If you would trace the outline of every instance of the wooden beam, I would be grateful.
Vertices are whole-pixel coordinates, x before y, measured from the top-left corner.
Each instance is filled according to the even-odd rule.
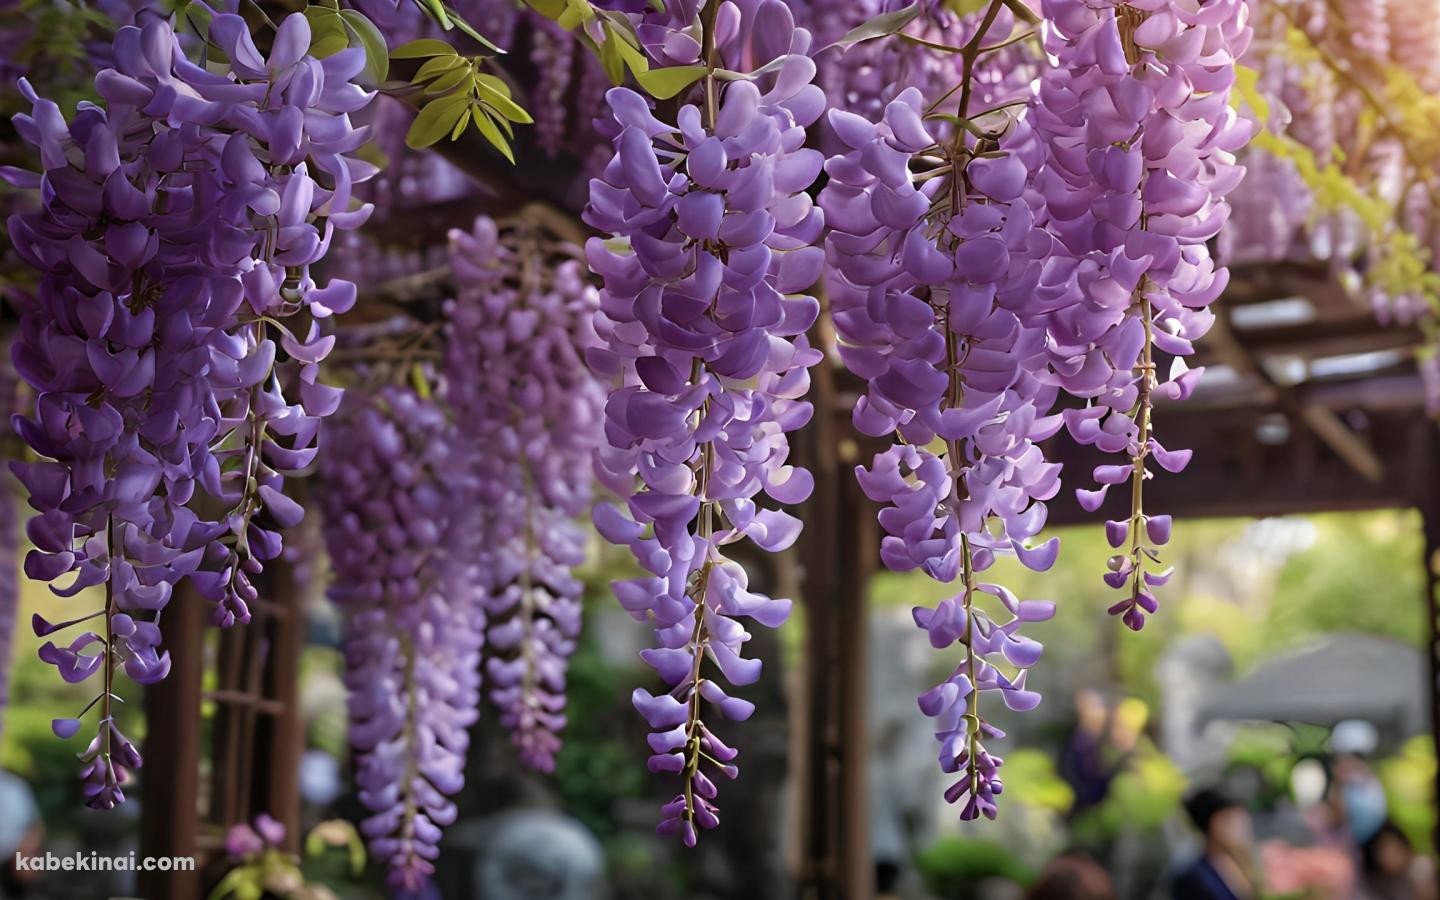
[[[1307,406],[1293,387],[1280,384],[1252,355],[1231,328],[1226,315],[1222,314],[1217,317],[1206,341],[1218,357],[1238,372],[1259,379],[1273,391],[1277,406],[1294,420],[1303,423],[1326,443],[1362,477],[1376,484],[1385,477],[1383,464],[1368,443],[1329,410],[1319,406]]]
[[[1232,323],[1231,328],[1236,339],[1254,356],[1291,355],[1309,359],[1369,352],[1412,349],[1425,342],[1422,333],[1415,326],[1382,325],[1372,314],[1318,320],[1304,324],[1242,329]],[[1202,359],[1207,356],[1208,340],[1202,340],[1197,346],[1197,356]]]

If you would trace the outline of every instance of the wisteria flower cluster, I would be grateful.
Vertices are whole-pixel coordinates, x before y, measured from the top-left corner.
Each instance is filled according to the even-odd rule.
[[[475,499],[467,531],[474,548],[469,552],[488,622],[486,671],[489,695],[524,764],[540,771],[553,771],[564,723],[566,668],[580,633],[582,584],[570,570],[584,559],[586,534],[576,519],[591,506],[591,457],[602,440],[603,389],[584,364],[583,353],[598,343],[591,323],[599,302],[595,288],[587,282],[579,248],[556,240],[536,221],[523,221],[501,233],[493,219],[481,217],[470,232],[451,232],[452,274],[458,293],[447,309],[445,399],[453,412],[462,440],[473,449]]]
[[[351,187],[374,170],[347,156],[366,139],[347,118],[371,96],[352,82],[364,63],[362,50],[346,51],[321,61],[308,55],[309,28],[303,14],[282,21],[268,58],[258,53],[240,16],[216,15],[209,37],[230,59],[223,73],[188,62],[169,23],[154,17],[116,32],[112,66],[95,78],[104,107],[83,103],[68,125],[57,106],[21,83],[34,112],[16,117],[16,129],[40,154],[42,173],[4,172],[9,182],[42,190],[43,208],[10,219],[15,251],[41,274],[37,289],[19,303],[20,330],[14,352],[16,368],[37,393],[34,417],[16,417],[16,428],[41,460],[15,466],[36,511],[26,530],[36,548],[26,560],[26,574],[49,582],[73,573],[61,596],[103,584],[105,607],[66,623],[34,622],[38,636],[101,616],[104,634],[89,630],[64,646],[46,642],[40,655],[72,683],[101,673],[98,734],[83,756],[89,804],[106,809],[123,800],[122,783],[141,758],[113,724],[111,679],[116,666],[143,684],[165,677],[170,661],[160,647],[159,617],[177,581],[186,576],[216,605],[216,622],[245,621],[256,591],[251,579],[281,551],[280,529],[298,522],[303,510],[283,493],[283,478],[314,460],[319,419],[336,407],[338,392],[316,381],[318,363],[331,346],[315,322],[352,304],[356,289],[344,282],[317,288],[308,270],[324,253],[333,230],[361,225],[369,209],[351,204]],[[78,719],[58,719],[54,731],[67,738],[79,729]],[[309,320],[308,331],[291,331],[290,319]]]
[[[1023,622],[1049,619],[1053,604],[1019,600],[1002,586],[976,580],[1000,553],[1014,553],[1028,568],[1047,570],[1056,558],[1058,540],[1031,545],[1045,523],[1045,501],[1059,491],[1059,466],[1046,461],[1038,445],[1062,426],[1060,416],[1048,415],[1057,391],[1046,377],[1045,332],[1033,324],[1044,242],[1025,194],[1034,151],[1024,123],[1001,119],[1000,130],[977,140],[964,131],[940,140],[927,127],[922,93],[910,87],[887,105],[878,123],[837,109],[830,113],[830,126],[846,150],[827,160],[828,183],[820,197],[829,221],[827,284],[843,362],[869,385],[853,412],[858,431],[898,440],[856,473],[867,496],[883,505],[881,558],[892,571],[920,570],[943,584],[960,580],[960,594],[913,613],[936,649],[961,644],[966,656],[947,679],[919,699],[923,712],[936,719],[942,770],[960,775],[945,797],[961,804],[961,818],[995,817],[1001,759],[987,752],[983,740],[1004,735],[983,717],[981,694],[990,690],[1011,709],[1032,709],[1040,696],[1026,688],[1026,670],[1040,658],[1041,644],[1018,633]],[[982,594],[997,600],[1006,620],[997,622],[981,606]],[[978,49],[988,30],[982,26],[971,38]]]
[[[603,281],[596,331],[605,345],[586,354],[596,374],[615,385],[605,406],[605,438],[595,466],[599,480],[625,503],[597,505],[594,523],[608,541],[629,546],[647,575],[614,584],[619,602],[635,619],[653,626],[659,646],[641,653],[669,688],[662,694],[637,689],[633,702],[652,727],[650,770],[681,776],[682,791],[663,808],[660,829],[694,846],[698,830],[718,824],[714,773],[734,777],[736,752],[715,734],[705,713],[707,703],[731,720],[745,720],[754,709],[705,672],[707,658],[730,685],[747,685],[759,678],[760,661],[741,656],[749,635],[740,618],[777,628],[788,616],[791,603],[750,590],[746,570],[727,556],[726,546],[747,537],[770,553],[789,547],[801,530],[798,518],[755,502],[761,492],[780,505],[802,502],[813,487],[808,471],[788,464],[788,434],[809,420],[807,368],[821,359],[804,336],[818,315],[818,302],[804,293],[820,275],[822,215],[804,192],[821,170],[821,154],[804,147],[807,129],[822,112],[825,97],[814,84],[808,32],[764,30],[764,40],[789,52],[766,82],[705,80],[706,103],[681,105],[675,125],[658,120],[640,94],[615,88],[607,96],[616,157],[592,185],[585,221],[611,237],[590,239],[586,258]]]
[[[1076,0],[1046,0],[1047,50],[1056,62],[1042,76],[1032,113],[1048,157],[1035,185],[1045,202],[1047,230],[1056,238],[1051,264],[1066,276],[1046,322],[1050,364],[1064,390],[1092,404],[1065,414],[1067,427],[1076,441],[1128,457],[1124,463],[1095,468],[1096,489],[1076,492],[1086,510],[1098,509],[1112,485],[1130,485],[1130,515],[1106,523],[1108,540],[1119,552],[1110,560],[1105,582],[1127,595],[1110,609],[1136,631],[1158,606],[1153,590],[1169,579],[1158,549],[1170,540],[1171,516],[1148,513],[1142,499],[1151,460],[1169,472],[1180,472],[1190,460],[1191,451],[1164,447],[1155,436],[1152,412],[1157,396],[1179,401],[1191,393],[1202,369],[1188,369],[1183,359],[1214,321],[1209,307],[1228,283],[1228,273],[1213,260],[1207,245],[1229,216],[1226,196],[1244,174],[1234,155],[1250,137],[1250,125],[1228,104],[1237,58],[1249,41],[1248,11],[1242,0],[1224,0],[1199,6],[1165,0],[1094,4]],[[1167,381],[1156,377],[1156,349],[1176,357]]]
[[[478,718],[484,611],[462,556],[447,539],[461,526],[469,492],[463,483],[467,454],[440,404],[408,387],[388,383],[369,395],[351,391],[336,418],[326,424],[326,440],[346,450],[323,459],[320,503],[334,575],[329,596],[344,615],[345,682],[349,692],[350,742],[357,752],[356,782],[370,815],[360,827],[372,851],[388,867],[392,884],[417,892],[432,872],[442,828],[454,822],[457,808],[450,797],[462,787],[469,726]]]
[[[19,612],[20,586],[17,562],[20,554],[21,520],[17,487],[6,473],[0,473],[0,737],[3,737],[3,715],[8,702],[10,669],[12,649],[16,646],[15,633]],[[0,408],[18,408],[19,396],[16,374],[6,362],[0,359]]]

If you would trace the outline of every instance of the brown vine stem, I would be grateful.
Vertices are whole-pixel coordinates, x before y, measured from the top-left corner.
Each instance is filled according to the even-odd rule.
[[[972,550],[968,535],[960,527],[960,502],[968,493],[964,485],[963,460],[958,440],[950,438],[947,442],[947,464],[952,480],[950,515],[954,517],[960,533],[963,592],[963,606],[966,616],[964,640],[966,651],[965,666],[972,690],[967,702],[965,718],[967,727],[967,772],[973,797],[978,789],[978,757],[980,733],[979,691],[976,685],[977,662],[974,647],[975,577]],[[985,50],[983,41],[1005,4],[1004,0],[992,0],[974,34],[961,50],[962,70],[958,116],[963,121],[967,114],[971,98],[975,62]],[[951,325],[947,304],[944,320],[947,368],[949,379],[947,406],[953,409],[961,407],[964,401],[964,387],[961,370],[967,354],[962,354],[958,336]],[[957,126],[949,154],[952,174],[950,212],[952,217],[958,214],[965,200],[965,169],[973,155],[966,143],[967,129]],[[976,144],[974,152],[982,152],[988,142],[982,140]]]
[[[697,536],[705,546],[706,558],[694,575],[693,596],[695,622],[690,639],[693,656],[690,678],[684,754],[682,793],[684,798],[683,819],[693,832],[695,819],[694,779],[703,758],[700,731],[702,720],[700,707],[703,663],[709,636],[706,621],[708,577],[711,565],[708,546],[713,530],[713,502],[707,499],[709,478],[714,462],[713,442],[706,442],[702,447],[696,479],[696,494],[701,501],[698,516]],[[718,119],[718,83],[714,73],[718,63],[714,35],[719,3],[711,3],[706,6],[703,28],[702,54],[707,70],[704,80],[706,127],[712,131]],[[697,356],[692,368],[691,381],[696,382],[707,370]],[[703,420],[709,406],[708,399],[699,410],[697,425]]]

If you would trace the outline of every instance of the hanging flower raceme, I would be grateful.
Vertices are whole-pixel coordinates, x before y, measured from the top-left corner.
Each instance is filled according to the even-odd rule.
[[[839,110],[830,112],[830,126],[846,150],[827,161],[828,183],[820,199],[830,225],[827,284],[843,362],[868,385],[853,414],[858,431],[899,441],[856,472],[868,497],[883,504],[881,558],[892,571],[921,570],[941,583],[960,582],[958,595],[913,613],[935,647],[964,646],[965,657],[946,680],[920,697],[921,711],[936,719],[942,770],[960,776],[945,796],[961,805],[961,818],[995,817],[1001,759],[988,753],[983,741],[1004,735],[984,718],[982,696],[988,692],[1014,710],[1032,709],[1040,697],[1025,687],[1027,670],[1040,656],[1042,645],[1018,633],[1022,623],[1049,618],[1053,604],[1018,600],[1009,590],[977,579],[999,553],[1013,553],[1028,567],[1043,571],[1053,564],[1059,541],[1030,545],[1046,521],[1044,502],[1059,490],[1059,466],[1047,462],[1037,444],[1058,430],[1062,419],[1047,414],[1057,395],[1045,372],[1044,330],[1032,326],[1042,259],[1034,253],[1045,244],[1024,195],[1035,154],[1026,122],[982,112],[975,121],[1002,123],[979,139],[964,131],[938,140],[923,119],[927,107],[919,90],[911,87],[885,106],[879,123]],[[982,28],[966,40],[993,43]],[[983,604],[998,609],[1004,620],[993,618]]]
[[[584,559],[585,533],[576,518],[590,508],[592,455],[602,440],[603,388],[584,366],[583,351],[597,344],[591,321],[598,306],[598,293],[587,283],[579,248],[553,239],[537,222],[525,221],[501,234],[492,219],[480,218],[471,232],[451,232],[452,273],[459,291],[448,307],[445,395],[466,444],[475,448],[474,567],[489,625],[486,641],[489,694],[525,765],[552,772],[564,719],[566,667],[580,634],[582,585],[570,570]]]
[[[0,737],[3,737],[3,719],[9,696],[9,678],[12,648],[16,645],[15,630],[19,612],[20,586],[17,564],[20,550],[20,518],[16,488],[7,473],[0,473]],[[0,408],[17,409],[19,397],[17,380],[13,371],[4,361],[0,361]]]
[[[280,529],[298,521],[304,511],[283,494],[283,476],[311,463],[319,417],[333,410],[339,393],[315,382],[316,365],[330,347],[313,322],[305,334],[292,333],[282,320],[301,313],[313,320],[345,308],[355,298],[352,284],[315,288],[307,267],[322,255],[332,228],[358,226],[368,210],[349,208],[350,186],[371,170],[343,156],[365,140],[346,117],[370,96],[349,81],[363,66],[362,51],[344,51],[321,62],[307,55],[310,31],[302,14],[283,20],[268,61],[255,51],[240,17],[220,15],[212,23],[210,39],[230,54],[226,72],[211,71],[186,61],[169,23],[152,17],[115,33],[113,66],[95,78],[105,108],[83,103],[68,126],[57,106],[20,84],[34,112],[16,117],[16,129],[40,154],[42,173],[3,172],[11,183],[41,189],[42,209],[10,219],[14,249],[41,274],[37,289],[17,302],[21,323],[14,353],[17,370],[38,394],[33,418],[16,417],[16,428],[41,460],[15,466],[37,513],[26,529],[36,548],[25,561],[28,576],[50,582],[73,573],[61,596],[104,585],[105,607],[62,624],[35,619],[39,636],[100,616],[103,632],[86,632],[63,647],[48,642],[40,652],[70,682],[102,674],[99,735],[85,754],[88,803],[105,808],[123,800],[121,785],[140,757],[114,726],[110,713],[115,668],[144,684],[165,677],[170,659],[160,648],[158,621],[177,580],[187,576],[215,603],[220,624],[247,619],[253,575],[280,551]],[[77,719],[57,719],[55,733],[68,738],[80,728]],[[199,511],[223,508],[212,520]]]
[[[327,441],[345,450],[323,458],[320,502],[334,577],[329,596],[343,613],[351,744],[357,753],[356,778],[360,798],[371,814],[360,826],[373,853],[387,864],[393,884],[416,892],[432,872],[442,827],[453,823],[457,809],[449,797],[462,787],[469,726],[477,719],[484,615],[465,569],[450,543],[467,499],[464,470],[466,455],[440,406],[409,388],[389,385],[366,395],[353,391],[334,420],[326,424]]]
[[[1066,411],[1066,424],[1075,440],[1127,456],[1126,462],[1094,469],[1098,489],[1077,491],[1082,507],[1097,510],[1111,486],[1130,484],[1130,515],[1106,523],[1107,538],[1120,552],[1111,558],[1105,582],[1127,595],[1110,609],[1137,631],[1157,605],[1153,590],[1169,578],[1158,551],[1170,538],[1171,517],[1147,513],[1142,500],[1150,459],[1169,472],[1179,472],[1190,460],[1191,451],[1165,448],[1156,438],[1151,413],[1157,397],[1180,401],[1190,394],[1201,370],[1189,370],[1182,360],[1215,319],[1209,307],[1228,283],[1227,272],[1213,261],[1207,245],[1228,218],[1225,197],[1244,175],[1233,155],[1247,142],[1251,127],[1228,105],[1237,58],[1248,42],[1247,8],[1242,0],[1223,0],[1198,6],[1165,0],[1094,4],[1078,0],[1046,0],[1047,49],[1056,62],[1042,77],[1033,120],[1049,156],[1038,186],[1060,251],[1047,277],[1062,273],[1053,311],[1046,315],[1052,365],[1064,390],[1093,402],[1085,409]],[[1156,349],[1175,356],[1168,380],[1157,378]]]
[[[641,654],[670,688],[657,696],[637,689],[633,701],[652,727],[650,770],[680,775],[683,791],[664,808],[660,829],[694,845],[698,829],[717,825],[715,773],[734,777],[736,751],[719,740],[706,717],[707,703],[732,721],[748,718],[754,705],[730,695],[705,668],[707,657],[729,684],[744,686],[759,678],[760,661],[741,657],[748,635],[741,617],[775,628],[788,617],[790,602],[752,592],[744,569],[727,556],[727,545],[748,537],[766,551],[780,551],[796,540],[801,522],[785,512],[756,504],[761,491],[781,505],[804,501],[813,486],[809,472],[788,464],[788,434],[809,420],[807,368],[821,359],[804,336],[818,314],[818,303],[804,292],[820,274],[822,216],[804,192],[820,173],[821,156],[802,145],[824,104],[807,50],[808,32],[765,35],[791,52],[762,86],[752,81],[707,82],[707,110],[684,104],[674,125],[657,120],[640,95],[622,88],[607,94],[617,155],[592,187],[585,220],[611,237],[590,239],[586,258],[604,283],[595,328],[605,345],[586,354],[597,374],[616,385],[605,407],[605,445],[597,456],[596,474],[625,504],[597,506],[594,521],[606,540],[629,546],[648,575],[614,584],[618,600],[633,617],[654,627],[659,646]]]

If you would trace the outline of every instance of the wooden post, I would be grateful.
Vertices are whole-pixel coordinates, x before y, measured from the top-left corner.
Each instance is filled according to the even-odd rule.
[[[1420,434],[1414,445],[1412,469],[1418,494],[1416,502],[1422,517],[1426,579],[1426,592],[1424,603],[1429,638],[1427,699],[1435,758],[1440,759],[1440,439],[1434,423],[1426,418],[1417,424]],[[1432,852],[1440,855],[1440,817],[1437,818],[1432,835]],[[1440,803],[1440,771],[1436,771],[1436,782],[1433,786],[1432,804]]]
[[[305,637],[304,599],[294,576],[293,563],[279,558],[272,562],[271,593],[274,599],[268,622],[268,664],[265,668],[263,695],[273,703],[273,715],[260,717],[255,734],[255,764],[258,770],[254,785],[254,802],[286,826],[285,850],[300,852],[300,826],[299,766],[305,743],[304,725],[299,703],[299,681],[300,659]]]
[[[191,900],[202,895],[198,837],[200,829],[197,803],[199,788],[203,646],[207,604],[187,585],[179,586],[162,619],[163,646],[170,652],[171,668],[167,678],[145,689],[147,732],[143,747],[144,756],[140,856],[187,856],[197,859],[194,871],[138,872],[138,892],[146,900]]]
[[[830,418],[837,414],[833,371],[828,360],[812,370],[815,417],[804,435],[802,459],[813,470],[816,486],[806,509],[801,551],[805,611],[803,744],[797,757],[799,870],[796,881],[798,895],[805,900],[861,900],[873,894],[873,865],[869,845],[866,703],[867,691],[865,589],[870,567],[873,512],[865,507],[841,448],[842,432]]]

